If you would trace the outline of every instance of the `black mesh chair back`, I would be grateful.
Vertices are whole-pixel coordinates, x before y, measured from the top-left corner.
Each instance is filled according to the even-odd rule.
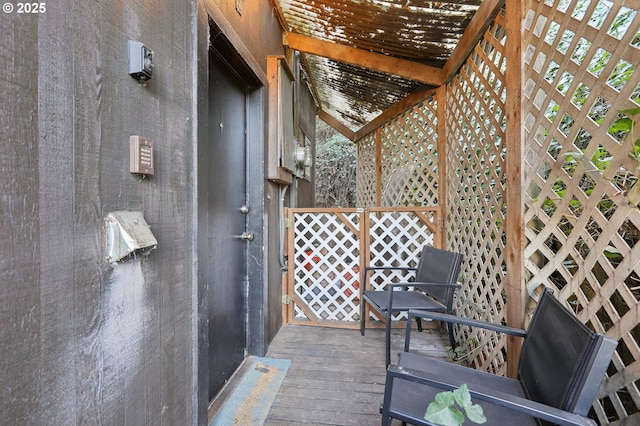
[[[434,400],[438,392],[454,389],[462,384],[468,385],[473,403],[480,403],[490,425],[497,425],[593,425],[597,423],[587,417],[617,346],[616,341],[604,335],[591,331],[547,289],[543,293],[527,330],[479,320],[434,312],[409,310],[404,351],[400,352],[397,365],[388,365],[385,387],[385,395],[381,412],[383,425],[390,425],[392,419],[423,426],[433,426],[424,416],[429,403]],[[447,322],[502,333],[524,339],[519,361],[517,379],[499,375],[430,357],[411,349],[412,319],[417,317]]]
[[[526,395],[532,400],[564,410],[586,416],[596,395],[601,380],[609,364],[611,352],[617,343],[613,340],[595,333],[582,324],[577,317],[561,304],[559,300],[553,297],[550,290],[546,290],[542,295],[528,329],[527,336],[524,341],[518,367],[518,375]]]
[[[462,254],[440,249],[431,246],[425,245],[422,250],[417,268],[415,281],[427,283],[451,283],[456,281],[460,272],[462,260]],[[448,307],[446,312],[450,312],[453,299],[452,294],[455,289],[448,287],[421,287],[421,289]]]

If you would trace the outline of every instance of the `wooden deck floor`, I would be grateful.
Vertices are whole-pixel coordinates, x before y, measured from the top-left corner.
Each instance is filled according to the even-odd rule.
[[[379,408],[382,402],[385,378],[384,341],[384,331],[377,329],[367,330],[365,336],[361,336],[358,330],[313,327],[288,325],[283,326],[269,348],[267,357],[289,359],[292,363],[265,425],[274,426],[299,425],[380,425]],[[437,358],[448,359],[444,347],[448,341],[438,330],[426,330],[420,334],[414,334],[414,338],[419,336],[419,350]],[[402,347],[404,339],[403,329],[393,330],[392,343],[392,364],[397,358],[397,351]]]

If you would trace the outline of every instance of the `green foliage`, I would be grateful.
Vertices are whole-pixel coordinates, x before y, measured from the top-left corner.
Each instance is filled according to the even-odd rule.
[[[615,128],[615,130],[624,134],[628,134],[631,141],[631,150],[628,155],[632,160],[636,162],[636,170],[640,170],[640,138],[636,139],[633,133],[633,131],[635,124],[635,116],[640,114],[640,107],[637,108],[625,109],[619,112],[624,115],[614,122],[612,128]],[[630,205],[637,206],[640,201],[640,197],[638,194],[638,182],[637,180],[627,195]]]
[[[316,207],[354,207],[356,200],[356,145],[347,139],[325,123],[318,119],[316,131],[316,159],[315,182]]]
[[[625,115],[616,120],[609,131],[621,132],[622,133],[629,134],[632,142],[632,148],[628,156],[639,164],[635,167],[640,171],[640,138],[634,140],[634,130],[635,120],[628,117],[634,117],[640,113],[640,107],[637,108],[629,109],[619,111]]]
[[[450,346],[444,346],[448,354],[452,361],[458,362],[469,361],[475,353],[481,349],[481,345],[480,347],[476,338],[466,338],[462,343],[458,345],[454,348]]]
[[[481,424],[485,423],[487,420],[480,405],[476,404],[472,404],[470,393],[466,384],[462,384],[458,389],[438,393],[433,402],[429,404],[424,417],[426,420],[438,425],[445,426],[455,426],[462,425],[465,420],[465,416],[474,423]]]

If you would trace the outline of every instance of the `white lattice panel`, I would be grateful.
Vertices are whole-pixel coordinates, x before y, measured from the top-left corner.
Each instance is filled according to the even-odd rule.
[[[295,260],[293,265],[295,277],[294,294],[298,297],[294,299],[296,319],[319,321],[320,320],[329,320],[353,322],[359,320],[359,298],[360,234],[352,232],[359,229],[361,218],[357,212],[298,213],[294,215],[294,231]],[[313,318],[308,318],[311,311]],[[304,309],[297,305],[304,305]]]
[[[565,301],[588,326],[617,340],[619,344],[594,408],[595,416],[601,424],[640,424],[640,325],[640,206],[633,192],[638,190],[638,161],[630,158],[638,132],[640,116],[628,117],[619,111],[640,107],[640,22],[639,1],[531,0],[525,17],[526,75],[524,109],[526,139],[525,154],[525,221],[527,282],[539,283],[557,290],[558,297]],[[615,125],[621,117],[636,121],[635,137]]]
[[[424,245],[437,245],[438,235],[431,229],[436,227],[436,211],[429,211],[427,217],[432,227],[426,226],[421,217],[410,211],[393,211],[379,212],[369,214],[370,266],[387,266],[416,267],[418,262],[420,253]],[[372,271],[368,282],[369,289],[386,290],[386,284],[393,282],[407,282],[415,278],[413,273],[406,274],[400,271]],[[407,318],[405,313],[394,316],[395,320]],[[370,318],[375,319],[375,315],[371,314]]]
[[[382,127],[382,152],[381,156],[382,184],[382,191],[381,202],[382,206],[438,206],[438,166],[437,103],[434,97],[430,97],[402,114]]]
[[[446,96],[446,125],[448,147],[447,166],[449,186],[447,199],[448,215],[446,229],[448,247],[464,254],[465,258],[461,273],[463,288],[455,304],[456,314],[466,317],[501,323],[506,315],[503,290],[506,267],[504,256],[506,240],[504,231],[506,215],[505,201],[505,120],[504,103],[506,96],[504,73],[507,65],[504,53],[505,34],[504,15],[499,15],[480,41],[447,89]],[[469,361],[477,368],[500,374],[506,374],[506,338],[502,335],[461,328],[456,331],[456,340],[471,353]]]
[[[405,209],[399,211],[374,209],[370,212],[341,209],[314,209],[307,211],[300,209],[292,209],[293,226],[291,233],[294,251],[289,253],[291,281],[289,293],[292,298],[290,306],[290,323],[319,325],[337,322],[354,328],[358,326],[360,311],[360,267],[381,263],[385,265],[415,265],[423,244],[437,244],[441,236],[435,229],[440,219],[438,208]],[[369,259],[363,259],[364,252],[369,253]],[[374,281],[382,277],[373,275]]]
[[[357,142],[357,184],[356,207],[372,207],[377,206],[377,178],[375,134],[372,133]]]

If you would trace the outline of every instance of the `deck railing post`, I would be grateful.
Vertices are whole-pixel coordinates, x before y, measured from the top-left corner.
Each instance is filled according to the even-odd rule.
[[[508,65],[505,72],[507,93],[506,102],[506,203],[507,210],[506,219],[506,259],[507,267],[505,288],[507,295],[506,315],[508,326],[523,328],[524,320],[525,293],[524,290],[524,243],[523,230],[524,218],[522,197],[524,193],[522,174],[523,142],[522,109],[523,62],[522,53],[522,30],[524,11],[523,0],[513,0],[505,3],[506,41],[506,59]],[[507,339],[507,373],[509,377],[516,377],[521,340],[510,335]]]

